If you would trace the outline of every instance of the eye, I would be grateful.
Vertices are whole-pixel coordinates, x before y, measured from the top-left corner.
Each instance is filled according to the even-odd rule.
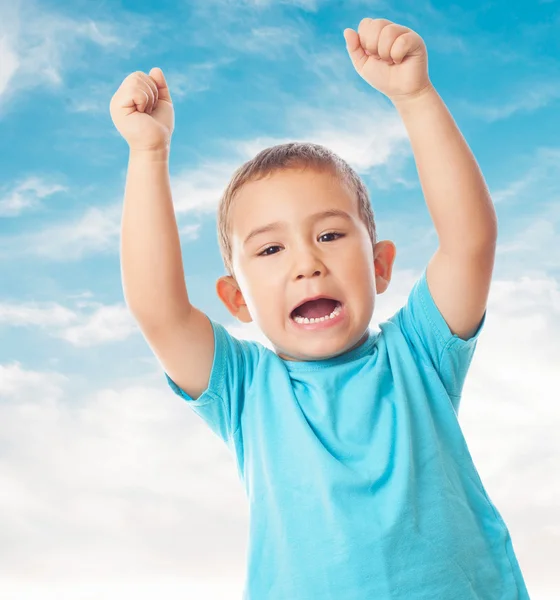
[[[266,248],[256,256],[270,256],[278,252],[269,252],[267,251],[277,248],[281,247],[277,245],[273,245]],[[325,241],[334,241],[339,238],[345,237],[345,235],[337,232],[329,232],[319,236],[319,239],[323,238],[327,236],[336,236],[335,238],[330,240]]]
[[[337,232],[329,232],[320,236],[319,240],[320,239],[326,236],[338,236],[334,239],[342,238],[345,235]],[[336,241],[334,240],[326,240],[329,241]]]
[[[267,253],[268,251],[274,248],[279,248],[279,246],[270,246],[266,248],[263,251],[257,255],[260,256],[269,256],[276,253],[276,252],[271,253]]]

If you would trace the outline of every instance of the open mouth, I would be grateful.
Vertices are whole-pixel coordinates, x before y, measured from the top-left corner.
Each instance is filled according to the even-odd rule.
[[[321,323],[336,320],[340,315],[342,311],[342,302],[331,298],[320,298],[315,300],[305,302],[295,308],[290,315],[290,318],[298,324],[308,324]]]

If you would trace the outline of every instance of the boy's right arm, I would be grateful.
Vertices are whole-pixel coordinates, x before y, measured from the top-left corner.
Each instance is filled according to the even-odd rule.
[[[131,150],[129,160],[122,221],[121,264],[124,295],[130,311],[137,322],[147,342],[173,381],[195,400],[208,386],[214,353],[214,338],[212,326],[207,316],[190,304],[184,277],[180,243],[171,194],[168,166],[168,151],[163,150],[135,152]]]
[[[214,355],[214,338],[212,325],[206,315],[190,304],[184,278],[180,243],[172,200],[169,176],[169,153],[171,136],[174,126],[174,110],[168,86],[161,69],[155,68],[148,75],[139,71],[127,76],[111,100],[110,110],[115,126],[128,143],[130,151],[122,220],[121,271],[125,299],[145,338],[171,379],[195,400],[208,386]]]

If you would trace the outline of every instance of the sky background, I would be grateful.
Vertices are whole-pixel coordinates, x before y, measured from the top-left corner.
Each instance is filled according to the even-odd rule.
[[[249,508],[227,447],[166,384],[164,373],[126,308],[120,275],[119,243],[128,147],[110,120],[109,101],[128,73],[162,67],[170,86],[176,118],[169,169],[190,301],[239,337],[266,341],[255,327],[234,322],[215,294],[215,281],[224,271],[217,243],[215,213],[218,201],[235,169],[266,146],[297,140],[323,143],[356,168],[370,191],[379,237],[396,243],[397,255],[389,290],[378,297],[371,328],[395,314],[437,248],[437,237],[424,201],[406,130],[392,104],[357,75],[346,52],[343,29],[356,28],[363,17],[385,18],[416,30],[427,42],[430,78],[449,108],[483,170],[498,215],[499,241],[486,322],[464,387],[459,420],[485,488],[507,524],[532,600],[560,599],[560,443],[560,177],[560,1],[476,2],[275,0],[30,1],[0,0],[0,596],[5,600],[209,599],[240,600],[245,576]]]

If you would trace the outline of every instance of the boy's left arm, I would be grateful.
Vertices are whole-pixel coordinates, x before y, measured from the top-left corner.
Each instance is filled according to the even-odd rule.
[[[440,96],[432,87],[419,97],[395,102],[395,106],[400,114],[409,134],[424,196],[438,235],[439,247],[428,263],[426,275],[429,289],[436,305],[453,333],[464,339],[470,339],[478,329],[486,308],[493,270],[497,239],[497,221],[490,195],[476,161]]]
[[[424,196],[439,239],[439,247],[428,264],[426,276],[431,295],[452,333],[463,339],[470,339],[479,327],[486,308],[494,264],[497,239],[497,218],[486,184],[474,157],[441,98],[429,80],[427,69],[427,52],[422,38],[412,30],[383,19],[362,19],[357,33],[347,29],[345,35],[348,51],[358,73],[371,85],[388,96],[399,113],[409,135]]]

